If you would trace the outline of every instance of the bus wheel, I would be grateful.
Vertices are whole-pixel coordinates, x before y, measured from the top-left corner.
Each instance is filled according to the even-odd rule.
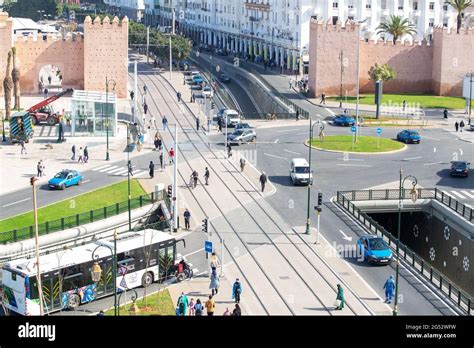
[[[67,306],[69,310],[75,311],[78,307],[80,304],[80,299],[79,295],[75,294],[71,294],[68,299],[68,301]]]
[[[142,286],[145,287],[146,287],[152,284],[153,282],[153,274],[150,272],[148,272],[144,274],[142,278]]]

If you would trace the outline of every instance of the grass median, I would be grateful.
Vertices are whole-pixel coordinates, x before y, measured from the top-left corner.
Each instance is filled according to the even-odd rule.
[[[146,296],[146,306],[144,301],[142,297],[135,302],[140,310],[136,315],[151,315],[172,316],[176,315],[176,311],[169,291],[166,289],[150,295]],[[120,316],[125,316],[130,315],[130,309],[131,303],[124,305],[120,306]],[[105,314],[107,316],[114,316],[114,308],[113,308],[106,311]],[[127,294],[127,300],[130,300],[130,296],[134,293],[130,290]]]
[[[353,135],[338,135],[336,136],[325,136],[323,142],[318,139],[313,139],[311,146],[317,149],[336,151],[345,152],[380,153],[399,150],[404,148],[406,146],[399,142],[389,139],[380,137],[378,145],[377,137],[367,136],[359,136],[358,139],[353,148]]]
[[[122,181],[90,192],[66,199],[38,209],[38,224],[58,219],[88,212],[92,210],[98,209],[121,202],[127,201],[128,197],[128,185],[127,181]],[[34,221],[33,214],[33,210],[29,212],[14,216],[0,221],[0,231],[4,232],[19,229],[33,225]],[[131,182],[131,197],[134,198],[146,193],[138,181],[134,179]],[[49,192],[39,191],[37,195],[46,194]]]
[[[407,108],[412,107],[430,108],[464,109],[466,105],[465,99],[460,97],[452,97],[428,95],[412,94],[383,94],[381,103],[387,106],[391,105],[396,106],[397,103],[400,108],[405,100],[407,104]],[[374,94],[361,94],[359,100],[360,104],[369,105],[375,105]],[[343,97],[341,101],[356,104],[356,97],[347,97]],[[339,101],[341,97],[331,97],[327,100],[335,101]]]

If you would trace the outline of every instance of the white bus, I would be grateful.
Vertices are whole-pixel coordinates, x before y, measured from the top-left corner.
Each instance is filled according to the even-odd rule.
[[[114,239],[110,237],[77,247],[40,256],[40,266],[44,314],[64,309],[74,310],[80,305],[114,293],[114,284],[112,274]],[[184,239],[178,240],[166,233],[150,229],[136,232],[128,232],[118,235],[116,240],[117,256],[117,292],[141,286],[147,286],[156,281],[160,282],[171,276],[176,260],[176,244]],[[40,315],[40,309],[36,274],[36,257],[14,260],[4,264],[2,268],[3,300],[5,307],[12,311],[22,315]],[[95,262],[100,266],[101,274],[99,281],[94,283],[91,272]]]

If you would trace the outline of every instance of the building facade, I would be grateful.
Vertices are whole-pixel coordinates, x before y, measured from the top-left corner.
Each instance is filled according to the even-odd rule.
[[[138,22],[142,22],[144,17],[145,11],[145,0],[103,0],[105,5],[107,5],[109,11],[115,15],[122,16],[126,16],[133,20]]]

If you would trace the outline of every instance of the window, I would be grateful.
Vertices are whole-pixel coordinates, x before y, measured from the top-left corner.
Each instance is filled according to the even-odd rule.
[[[448,11],[448,5],[444,5],[443,8],[444,11]]]
[[[16,281],[16,275],[17,277],[16,273],[12,272],[11,275],[11,279],[14,281]]]
[[[432,19],[430,19],[429,23],[429,27],[433,27],[434,25],[434,20]]]
[[[366,9],[371,9],[371,4],[366,4]]]
[[[448,27],[448,20],[444,20],[443,23],[443,27]]]
[[[430,2],[429,5],[429,10],[434,10],[435,3],[434,2]]]
[[[387,9],[387,1],[385,0],[381,0],[381,9],[383,10]]]
[[[334,16],[332,17],[333,25],[336,25],[338,20],[338,16]]]
[[[337,2],[333,2],[333,7],[332,5],[333,9],[337,9],[338,7],[338,3]]]
[[[418,10],[418,2],[413,2],[413,10]]]
[[[398,10],[403,10],[404,6],[403,8],[403,0],[399,0],[398,3]]]

